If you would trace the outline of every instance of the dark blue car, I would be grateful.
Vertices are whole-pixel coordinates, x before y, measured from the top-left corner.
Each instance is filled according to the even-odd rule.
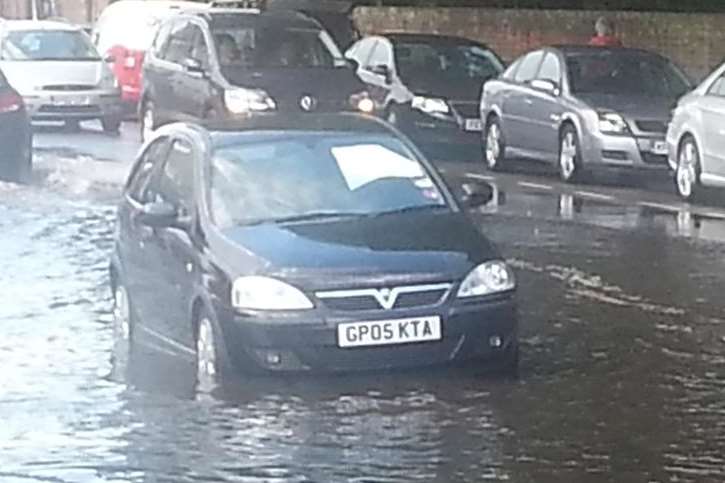
[[[514,275],[497,250],[470,221],[465,209],[486,203],[492,197],[489,185],[464,185],[457,196],[411,143],[382,121],[353,114],[292,116],[271,115],[219,126],[170,125],[158,130],[135,162],[123,194],[111,267],[117,334],[195,359],[200,381],[230,369],[272,372],[372,370],[427,365],[495,361],[515,370],[518,362],[517,320]]]
[[[32,168],[32,132],[29,118],[22,98],[8,82],[0,70],[0,178],[11,181],[28,181]]]

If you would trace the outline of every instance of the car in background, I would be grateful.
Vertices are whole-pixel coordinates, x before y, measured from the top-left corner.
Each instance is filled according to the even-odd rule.
[[[16,20],[0,22],[0,66],[9,81],[23,97],[26,108],[33,121],[62,121],[76,129],[80,121],[99,119],[105,132],[118,134],[122,121],[120,91],[114,74],[81,28],[65,22]]]
[[[126,113],[136,113],[140,99],[142,84],[141,79],[144,57],[153,40],[160,23],[183,8],[194,7],[199,8],[199,4],[191,1],[161,0],[122,0],[110,4],[103,11],[93,27],[91,37],[98,50],[112,61],[112,68],[120,86],[122,99]]]
[[[29,118],[22,98],[10,84],[0,69],[0,179],[17,182],[28,181],[32,170],[32,131]]]
[[[454,191],[406,138],[374,116],[343,114],[258,114],[245,120],[206,125],[172,124],[159,129],[151,137],[132,168],[118,211],[118,226],[110,268],[117,335],[194,355],[200,383],[231,369],[269,373],[314,371],[339,372],[464,363],[485,364],[515,372],[518,362],[516,284],[513,271],[470,218],[466,210],[491,200],[492,187],[479,182]]]
[[[512,64],[500,78],[484,85],[480,108],[485,133],[482,140],[485,164],[492,170],[503,168],[508,157],[523,157],[556,165],[561,179],[567,182],[574,182],[587,171],[599,169],[666,169],[668,165],[665,135],[671,111],[678,98],[691,89],[690,80],[672,62],[658,54],[639,49],[574,46],[564,46],[539,49],[524,55]]]
[[[667,134],[667,141],[670,167],[675,174],[675,184],[678,194],[685,200],[695,200],[701,187],[725,187],[725,63],[710,75],[695,89],[680,100],[674,112]]]
[[[502,72],[503,64],[498,55],[484,44],[458,37],[420,34],[391,33],[363,38],[354,44],[344,55],[358,63],[358,75],[366,84],[371,95],[387,120],[398,127],[422,146],[441,146],[448,149],[457,144],[469,144],[477,147],[480,142],[481,123],[478,110],[482,85]]]
[[[146,58],[143,75],[144,85],[140,109],[142,135],[146,138],[156,127],[169,122],[227,118],[265,111],[306,112],[373,111],[374,106],[349,61],[345,60],[329,34],[314,20],[298,12],[280,11],[254,11],[235,9],[206,9],[182,12],[163,23]]]

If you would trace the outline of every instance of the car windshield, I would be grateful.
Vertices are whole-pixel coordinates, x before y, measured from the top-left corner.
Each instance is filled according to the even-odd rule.
[[[323,134],[316,132],[303,132],[294,134],[258,134],[251,142],[247,140],[219,146],[214,152],[209,179],[212,218],[221,226],[277,221],[319,215],[369,216],[404,210],[447,209],[447,204],[439,189],[415,155],[400,141],[388,135]]]
[[[630,53],[614,52],[605,50],[601,52],[567,54],[567,66],[571,92],[582,94],[602,94],[662,97],[678,97],[689,90],[690,84],[687,78],[672,64],[659,56]]]
[[[431,77],[460,78],[468,78],[480,80],[487,80],[496,76],[503,70],[503,64],[493,51],[480,46],[467,44],[463,45],[441,45],[419,42],[397,42],[394,48],[397,65],[401,76],[406,77],[422,76]]]
[[[320,68],[330,68],[347,64],[333,40],[325,31],[314,29],[302,29],[256,28],[249,26],[238,26],[240,27],[214,28],[213,34],[220,63],[223,67],[301,68],[307,67]]]
[[[22,61],[38,61],[42,60],[69,61],[99,60],[100,56],[86,35],[82,31],[66,30],[26,30],[22,31],[12,31],[3,39],[1,55],[3,60]]]

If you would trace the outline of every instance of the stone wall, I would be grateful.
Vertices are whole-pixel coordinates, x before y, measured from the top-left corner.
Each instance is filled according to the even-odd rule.
[[[547,44],[584,43],[592,36],[594,22],[602,12],[592,11],[465,8],[360,7],[355,10],[355,17],[361,31],[368,33],[392,31],[425,32],[458,35],[481,41],[488,44],[509,61],[528,50]],[[619,36],[626,45],[649,49],[660,52],[673,60],[694,77],[699,79],[725,60],[725,14],[694,14],[627,12],[606,12],[607,16],[615,22]]]

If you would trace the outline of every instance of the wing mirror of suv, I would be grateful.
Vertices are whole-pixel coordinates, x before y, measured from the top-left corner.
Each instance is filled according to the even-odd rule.
[[[186,72],[190,74],[194,75],[198,77],[206,76],[206,71],[204,67],[200,61],[196,59],[192,58],[188,58],[183,61],[183,66]]]
[[[386,84],[392,83],[392,74],[390,70],[387,65],[383,64],[379,64],[372,67],[371,72],[376,75],[383,77],[385,80]]]
[[[466,182],[461,185],[462,196],[461,197],[461,204],[466,208],[476,208],[487,204],[494,198],[494,190],[492,186],[483,182]]]
[[[116,58],[113,54],[109,54],[104,57],[104,61],[107,63],[112,64],[116,62]]]
[[[530,82],[530,86],[535,89],[549,94],[555,96],[560,95],[560,86],[555,82],[551,80],[547,79],[535,79]]]
[[[142,224],[154,228],[171,228],[188,229],[190,222],[186,217],[180,216],[179,211],[174,205],[165,201],[155,201],[144,204],[138,216],[138,221]]]

